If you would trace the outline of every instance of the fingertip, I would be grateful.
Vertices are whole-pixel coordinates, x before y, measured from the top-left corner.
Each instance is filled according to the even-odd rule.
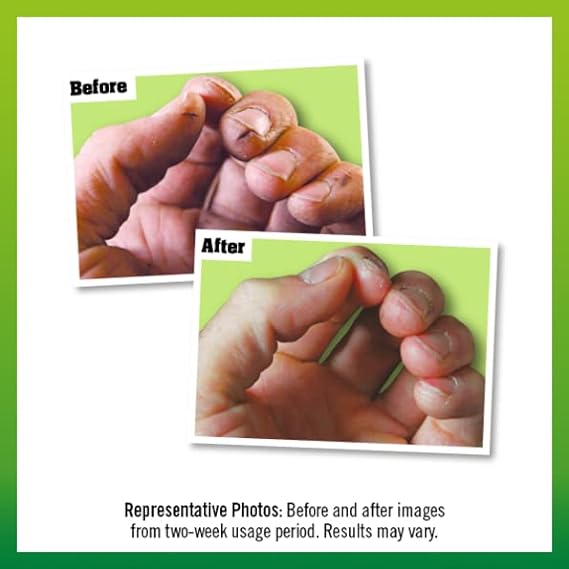
[[[417,381],[414,388],[414,395],[417,406],[427,415],[439,419],[457,418],[473,416],[482,413],[484,404],[484,378],[475,370],[471,368],[465,368],[448,376],[439,378],[422,378]]]
[[[199,95],[203,100],[207,110],[205,119],[208,126],[216,126],[224,112],[241,99],[241,94],[238,88],[231,83],[219,77],[211,76],[197,76],[189,80],[185,85],[181,93],[185,95],[189,93]]]
[[[354,270],[353,283],[354,292],[359,303],[365,307],[377,305],[383,301],[391,286],[391,282],[388,269],[385,263],[372,251],[366,247],[358,246],[354,246],[338,250],[333,254],[340,254],[346,258],[351,264]]]
[[[315,179],[291,194],[289,201],[289,212],[300,221],[308,225],[321,227],[335,223],[354,219],[358,215],[362,213],[364,208],[363,185],[363,175],[359,166],[345,162],[338,162],[328,168]]]
[[[182,94],[179,109],[182,114],[193,116],[200,118],[205,119],[206,109],[206,105],[204,99],[199,94],[193,93],[188,91]]]
[[[387,295],[380,309],[380,321],[385,330],[392,335],[400,338],[421,333],[427,329],[443,310],[444,304],[444,296],[438,284],[429,275],[416,271],[407,271],[396,275],[393,279],[393,286]]]
[[[260,91],[252,93],[241,99],[224,113],[220,120],[220,129],[225,146],[232,155],[241,160],[248,160],[260,154],[270,147],[283,132],[289,127],[297,124],[296,113],[291,103],[284,97],[276,93],[267,91]]]
[[[418,377],[443,377],[471,363],[474,356],[474,342],[471,332],[462,322],[451,316],[442,316],[428,330],[421,334],[405,337],[401,344],[401,358],[406,368]]]
[[[384,263],[372,253],[357,259],[355,267],[357,275],[356,284],[356,292],[363,306],[367,307],[381,304],[390,289],[391,283],[388,271]]]

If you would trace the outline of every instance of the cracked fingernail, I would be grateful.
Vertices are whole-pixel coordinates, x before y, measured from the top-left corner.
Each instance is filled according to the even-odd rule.
[[[232,113],[229,117],[261,136],[265,136],[270,130],[272,125],[271,120],[268,114],[262,110],[257,108],[248,108]]]

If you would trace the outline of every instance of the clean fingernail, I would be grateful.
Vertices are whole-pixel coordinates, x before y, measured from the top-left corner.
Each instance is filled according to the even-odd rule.
[[[263,110],[256,108],[246,108],[230,114],[230,117],[244,126],[261,136],[265,135],[270,131],[272,123],[268,114]]]
[[[397,289],[399,301],[407,307],[411,308],[414,312],[418,313],[421,317],[426,318],[432,310],[432,304],[430,299],[420,288],[408,286],[402,286]]]
[[[295,199],[300,199],[312,202],[318,203],[322,202],[330,195],[331,191],[331,187],[326,182],[322,181],[318,181],[311,184],[299,191],[294,194]]]
[[[287,150],[277,150],[279,151],[272,152],[250,163],[250,166],[258,169],[272,176],[282,179],[283,181],[287,181],[296,169],[297,163],[296,158],[293,153]]]
[[[417,387],[423,396],[430,399],[446,399],[452,395],[453,395],[456,389],[457,385],[456,379],[452,378],[438,378],[420,379],[417,384]]]
[[[448,356],[451,350],[450,338],[447,332],[441,331],[434,331],[415,337],[426,349],[432,353],[439,359],[443,359]]]
[[[333,257],[318,263],[310,267],[299,275],[304,282],[308,284],[319,284],[329,279],[339,272],[345,260],[341,257]]]

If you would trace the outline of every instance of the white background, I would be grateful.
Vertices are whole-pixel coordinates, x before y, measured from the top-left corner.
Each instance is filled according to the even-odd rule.
[[[287,550],[550,550],[551,544],[551,20],[519,19],[101,20],[20,20],[18,42],[18,250],[18,546],[20,550],[282,549]],[[77,70],[190,70],[197,64],[267,64],[306,58],[365,57],[367,64],[368,104],[376,230],[391,238],[498,240],[500,249],[492,455],[479,457],[256,448],[187,446],[192,292],[190,283],[81,290],[71,287],[74,268],[72,188],[68,157],[72,146],[63,127],[69,110],[63,103],[62,79]],[[244,542],[132,541],[122,503],[184,503],[203,500],[260,502],[366,503],[444,505],[447,511],[434,542],[348,541],[264,543]]]

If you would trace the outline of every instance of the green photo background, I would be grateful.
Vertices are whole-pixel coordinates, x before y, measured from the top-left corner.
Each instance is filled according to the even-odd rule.
[[[362,165],[362,157],[358,79],[357,65],[337,66],[206,73],[223,78],[237,86],[243,94],[260,90],[274,91],[288,98],[295,108],[300,125],[318,133],[330,142],[343,160]],[[102,127],[125,122],[154,113],[169,101],[178,95],[184,85],[191,77],[204,74],[189,73],[182,75],[141,76],[136,78],[137,99],[130,101],[85,102],[71,104],[73,151],[75,156],[89,136],[96,130]]]
[[[420,270],[432,276],[444,291],[446,299],[445,312],[454,315],[472,329],[476,345],[475,368],[484,374],[487,350],[493,347],[487,345],[489,310],[491,252],[490,248],[447,247],[418,245],[364,244],[386,262],[392,274],[407,270]],[[353,245],[351,241],[324,242],[312,241],[278,240],[255,238],[252,244],[252,262],[216,260],[201,260],[201,290],[199,324],[201,330],[219,308],[226,302],[235,288],[241,281],[252,278],[270,278],[299,273],[312,264],[325,254],[340,248]]]
[[[481,566],[506,568],[566,567],[569,560],[569,452],[565,434],[569,426],[566,408],[569,401],[569,388],[566,378],[569,367],[568,335],[569,303],[566,292],[569,287],[569,226],[567,222],[569,195],[566,190],[569,179],[569,104],[569,4],[556,0],[535,1],[501,0],[456,3],[445,0],[435,0],[427,4],[420,0],[411,0],[404,4],[392,0],[380,3],[361,2],[337,4],[293,0],[285,4],[253,0],[245,4],[220,0],[215,4],[189,4],[179,2],[157,5],[102,0],[92,7],[77,7],[76,3],[57,1],[48,5],[36,0],[26,0],[22,3],[6,4],[2,38],[6,63],[3,115],[6,134],[3,144],[5,166],[2,170],[5,190],[2,200],[2,246],[5,260],[2,294],[4,312],[1,329],[5,356],[1,361],[3,376],[0,398],[3,402],[2,425],[2,443],[5,450],[4,466],[0,471],[0,492],[2,499],[0,563],[3,567],[34,568],[56,567],[65,569],[110,567],[185,568],[189,565],[214,567],[263,568],[313,567],[322,563],[332,568],[357,567],[367,568],[388,567],[462,568],[477,569]],[[16,553],[16,232],[16,139],[16,17],[26,15],[77,16],[83,13],[94,16],[220,16],[339,16],[414,17],[553,16],[554,159],[553,166],[553,367],[554,371],[553,422],[553,507],[553,553],[507,552],[393,553],[241,553],[237,554],[213,553]],[[499,444],[497,452],[505,450]]]

